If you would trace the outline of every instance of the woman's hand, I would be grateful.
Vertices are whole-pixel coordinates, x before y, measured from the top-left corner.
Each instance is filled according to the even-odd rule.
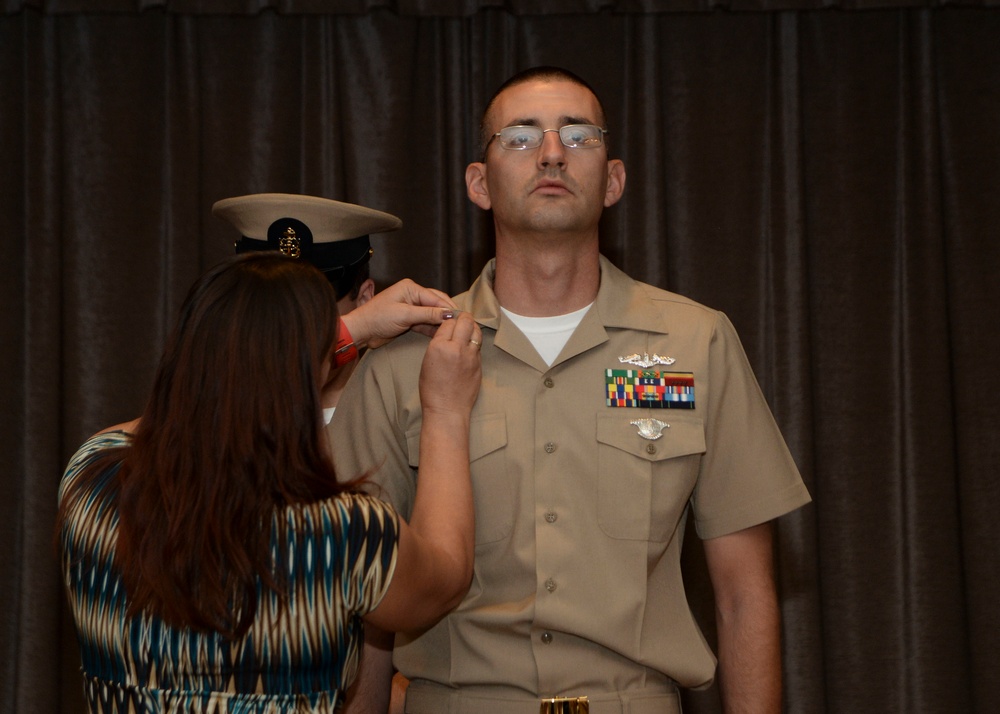
[[[425,421],[428,413],[457,414],[467,418],[477,397],[481,381],[481,362],[480,353],[482,338],[481,330],[469,313],[459,313],[456,318],[441,324],[429,344],[422,363],[419,388]]]
[[[429,335],[433,334],[436,328],[454,315],[455,304],[446,294],[438,290],[423,287],[409,279],[404,279],[378,293],[368,302],[341,317],[357,347],[378,347],[395,337],[410,329]]]

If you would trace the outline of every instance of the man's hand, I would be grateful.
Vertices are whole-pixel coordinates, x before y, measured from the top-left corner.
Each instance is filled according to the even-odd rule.
[[[395,337],[411,329],[430,336],[443,321],[454,316],[455,304],[446,294],[438,290],[423,287],[409,279],[404,279],[376,294],[373,299],[342,317],[343,321],[351,335],[357,347],[379,347]]]

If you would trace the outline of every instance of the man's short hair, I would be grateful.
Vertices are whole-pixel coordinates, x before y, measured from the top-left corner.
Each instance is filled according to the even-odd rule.
[[[481,155],[485,160],[485,150],[494,133],[488,125],[488,117],[499,95],[509,88],[532,81],[543,80],[567,81],[581,86],[589,91],[595,98],[599,108],[600,114],[597,120],[602,128],[608,128],[606,113],[600,98],[590,84],[574,73],[566,69],[554,66],[536,66],[518,72],[505,81],[491,96],[482,115],[480,123],[480,147]]]

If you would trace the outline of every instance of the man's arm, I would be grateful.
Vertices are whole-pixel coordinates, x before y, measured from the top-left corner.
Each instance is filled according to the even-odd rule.
[[[778,714],[781,710],[781,695],[780,615],[773,573],[772,532],[770,522],[704,541],[706,560],[715,595],[719,648],[719,681],[724,714]]]
[[[365,624],[365,640],[357,677],[347,693],[343,714],[386,714],[389,707],[391,684],[393,674],[392,655],[394,635],[377,628],[370,624]]]

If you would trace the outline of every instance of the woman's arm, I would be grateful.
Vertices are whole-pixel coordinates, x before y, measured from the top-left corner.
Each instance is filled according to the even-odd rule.
[[[469,314],[460,314],[457,319],[444,322],[430,342],[421,368],[420,389],[422,408],[422,425],[420,441],[420,467],[416,496],[409,524],[400,523],[399,549],[395,571],[387,593],[377,608],[365,618],[382,629],[392,630],[424,628],[432,624],[461,601],[471,582],[474,551],[474,511],[469,469],[469,427],[471,410],[477,396],[481,379],[479,347],[481,332]]]

